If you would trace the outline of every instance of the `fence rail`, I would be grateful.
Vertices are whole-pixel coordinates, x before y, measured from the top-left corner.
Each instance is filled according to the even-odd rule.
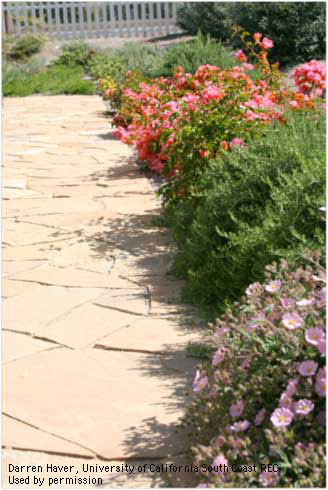
[[[154,37],[178,33],[176,21],[176,12],[177,2],[102,2],[2,2],[2,32],[18,36],[28,33],[37,33],[44,34],[57,39],[78,39],[108,37]]]

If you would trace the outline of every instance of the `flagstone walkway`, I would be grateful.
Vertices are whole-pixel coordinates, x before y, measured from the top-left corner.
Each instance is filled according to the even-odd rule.
[[[49,477],[102,477],[104,487],[141,487],[194,486],[190,474],[150,472],[150,463],[187,464],[183,436],[177,431],[198,361],[186,356],[185,348],[188,342],[201,340],[199,326],[190,309],[177,301],[181,283],[168,274],[173,246],[167,232],[153,225],[159,209],[151,183],[139,172],[130,149],[113,137],[110,126],[104,116],[104,103],[96,96],[35,96],[24,98],[8,98],[3,101],[3,324],[2,341],[3,379],[2,402],[3,488],[13,487],[30,488],[39,486],[33,478],[45,478],[44,488]],[[148,465],[145,472],[139,472],[136,466],[131,476],[124,472],[103,473],[99,467],[103,465],[123,465]],[[28,484],[8,485],[9,476],[31,479]],[[90,485],[62,483],[54,488],[90,488]],[[74,465],[72,472],[55,472],[57,466]],[[27,472],[26,465],[42,465],[43,471]],[[10,472],[10,465],[25,465],[21,473]],[[90,465],[97,465],[99,472],[90,472]]]

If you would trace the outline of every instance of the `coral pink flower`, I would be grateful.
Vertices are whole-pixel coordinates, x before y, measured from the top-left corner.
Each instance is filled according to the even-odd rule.
[[[249,71],[254,69],[254,65],[249,63],[243,63],[242,67],[245,71]]]
[[[310,361],[304,361],[298,365],[298,372],[303,376],[312,376],[316,372],[318,365],[315,361],[308,360]]]
[[[316,327],[312,327],[314,328],[307,329],[305,333],[305,338],[307,342],[313,345],[317,346],[320,341],[324,340],[325,334],[324,336],[324,331],[320,328]]]
[[[229,409],[229,412],[232,417],[238,417],[242,414],[244,407],[244,402],[241,400],[236,403],[231,405]]]
[[[239,138],[235,138],[231,140],[230,145],[229,143],[230,148],[232,148],[236,146],[246,146],[243,140]]]
[[[282,318],[282,322],[287,329],[293,330],[299,328],[302,324],[302,318],[296,313],[285,313]]]
[[[307,399],[301,399],[295,403],[294,408],[295,413],[299,415],[306,415],[310,413],[314,408],[314,405],[312,401]]]
[[[241,62],[247,62],[247,58],[246,56],[241,49],[237,51],[234,56],[235,56],[236,59]]]
[[[253,36],[254,41],[257,43],[259,42],[262,36],[262,34],[258,32],[256,33],[254,33]]]
[[[224,150],[228,150],[228,145],[227,141],[224,140],[220,142],[221,149],[222,147]]]
[[[264,419],[266,414],[266,410],[263,408],[256,414],[255,418],[255,422],[254,422],[256,426],[261,425]]]
[[[268,38],[264,37],[260,43],[258,44],[264,49],[269,49],[273,47],[274,45],[272,40]]]
[[[204,150],[200,149],[199,152],[200,156],[203,158],[207,158],[209,156],[209,152],[208,150]]]
[[[280,289],[281,285],[281,281],[279,280],[273,280],[275,281],[271,281],[265,288],[266,291],[271,293],[275,293],[276,292]]]
[[[277,408],[273,413],[270,419],[272,423],[275,427],[285,427],[289,425],[292,422],[293,418],[293,412],[290,410],[286,408]]]

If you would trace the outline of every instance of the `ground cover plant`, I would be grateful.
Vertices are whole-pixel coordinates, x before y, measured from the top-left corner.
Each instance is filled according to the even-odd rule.
[[[283,260],[266,268],[264,282],[249,285],[242,300],[231,307],[211,327],[212,359],[198,369],[193,386],[194,398],[186,417],[186,421],[194,456],[194,463],[204,470],[199,473],[203,487],[217,488],[228,487],[325,487],[325,422],[326,418],[325,397],[326,393],[325,356],[326,348],[325,315],[326,282],[323,251],[306,251],[301,267]],[[261,471],[261,464],[276,464],[279,471]],[[233,471],[233,464],[235,469],[240,465],[245,470]],[[254,468],[254,463],[256,470],[245,471],[246,466]],[[210,466],[213,471],[205,471]],[[224,465],[230,470],[224,471]]]
[[[92,81],[83,79],[84,73],[82,69],[78,67],[72,68],[68,67],[64,68],[59,66],[50,67],[46,67],[40,62],[32,62],[24,64],[3,63],[2,72],[2,90],[4,96],[26,96],[36,94],[47,94],[51,95],[66,94],[91,94],[95,93],[95,86]]]

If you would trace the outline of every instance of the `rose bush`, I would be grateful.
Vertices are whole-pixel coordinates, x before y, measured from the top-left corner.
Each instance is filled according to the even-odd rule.
[[[117,126],[116,135],[125,142],[135,146],[140,161],[147,162],[151,170],[165,175],[168,180],[162,191],[167,200],[187,198],[192,196],[199,175],[210,159],[239,146],[247,145],[253,140],[263,137],[270,122],[274,120],[285,122],[284,113],[287,106],[295,110],[314,107],[314,97],[305,93],[292,91],[281,83],[282,76],[278,69],[278,64],[270,65],[267,60],[267,50],[273,46],[272,41],[259,33],[255,33],[251,42],[240,29],[237,31],[243,40],[248,54],[240,50],[235,54],[239,64],[231,69],[221,70],[218,66],[208,65],[200,66],[194,75],[184,72],[183,68],[178,67],[173,78],[161,77],[155,80],[151,80],[132,72],[127,72],[125,84],[112,94],[107,93],[105,97],[113,102],[118,112],[112,123]],[[119,108],[117,102],[118,98],[120,102]]]
[[[263,284],[253,283],[246,290],[246,295],[211,326],[212,360],[198,369],[193,386],[194,398],[186,418],[197,466],[225,463],[230,468],[229,472],[201,472],[203,482],[201,486],[218,487],[246,487],[267,486],[302,487],[325,486],[325,354],[326,350],[325,319],[326,279],[322,263],[324,255],[318,251],[304,253],[304,265],[297,267],[289,264],[284,260],[266,268],[266,279]],[[279,473],[253,472],[231,472],[232,465],[254,465],[260,468],[260,464],[279,464]]]

